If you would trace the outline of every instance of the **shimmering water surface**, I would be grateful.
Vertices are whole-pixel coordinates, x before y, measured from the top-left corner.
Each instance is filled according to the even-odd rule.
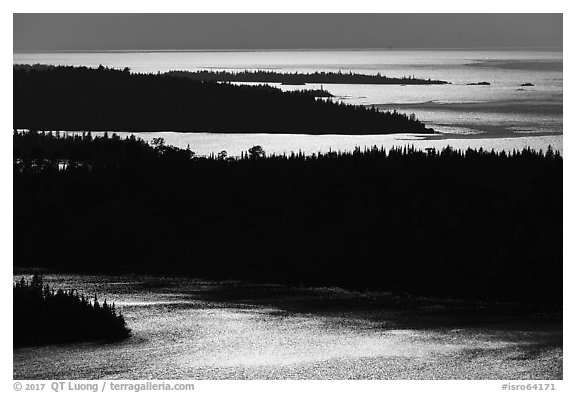
[[[561,323],[540,325],[525,321],[507,322],[505,317],[492,318],[489,324],[462,316],[455,318],[445,316],[421,319],[424,323],[405,322],[419,319],[409,312],[401,317],[399,311],[364,307],[375,295],[355,293],[337,289],[305,289],[282,290],[274,285],[261,289],[258,302],[251,296],[224,299],[216,296],[226,284],[178,278],[48,275],[46,280],[55,287],[72,288],[112,301],[122,310],[133,333],[131,338],[116,344],[94,343],[15,349],[14,354],[14,379],[23,379],[253,379],[488,379],[562,379],[562,343]],[[418,314],[440,307],[436,302],[429,302]],[[299,307],[309,301],[322,303],[316,309]]]
[[[363,105],[373,105],[383,110],[396,110],[406,113],[415,113],[417,117],[443,135],[416,142],[423,147],[454,146],[462,149],[469,146],[502,149],[506,150],[528,146],[540,148],[550,145],[562,151],[563,84],[562,51],[538,51],[408,50],[361,51],[271,51],[219,52],[116,52],[94,53],[14,53],[13,63],[97,66],[101,64],[117,68],[130,67],[133,72],[165,72],[171,70],[221,69],[234,71],[248,69],[275,70],[281,72],[348,71],[372,74],[378,73],[394,77],[409,76],[445,80],[452,84],[438,86],[326,85],[322,86],[336,96],[334,100]],[[223,149],[234,155],[256,144],[260,144],[268,152],[286,152],[302,150],[309,153],[331,149],[352,149],[356,146],[390,145],[391,137],[292,136],[275,137],[254,134],[219,137],[205,134],[167,137],[181,145],[188,145],[199,154],[217,153]],[[302,89],[302,86],[275,85],[284,90]],[[488,81],[491,86],[472,86],[467,84]],[[305,88],[319,88],[319,85],[309,84]],[[405,138],[396,139],[399,146]],[[525,82],[535,85],[522,87]],[[193,130],[209,133],[211,130]]]

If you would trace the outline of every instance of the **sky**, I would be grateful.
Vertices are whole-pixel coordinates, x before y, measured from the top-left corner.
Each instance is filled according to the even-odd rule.
[[[562,48],[562,14],[13,14],[14,25],[13,46],[14,52],[38,51],[95,51],[118,50],[234,50],[267,49],[344,49],[385,48]]]

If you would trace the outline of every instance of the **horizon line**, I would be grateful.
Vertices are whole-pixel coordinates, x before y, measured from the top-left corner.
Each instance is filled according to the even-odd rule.
[[[507,50],[534,50],[563,51],[563,47],[467,47],[449,47],[445,48],[441,47],[429,47],[425,48],[411,47],[380,47],[378,48],[270,48],[248,49],[236,48],[238,49],[96,49],[92,50],[78,49],[50,50],[35,49],[33,50],[13,50],[13,54],[50,53],[152,53],[205,52],[307,52],[320,51],[324,52],[333,51],[425,51],[437,51],[441,50],[446,51],[490,50],[496,51]]]

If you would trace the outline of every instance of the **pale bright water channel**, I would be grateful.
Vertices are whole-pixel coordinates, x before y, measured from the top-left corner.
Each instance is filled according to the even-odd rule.
[[[114,302],[122,310],[133,333],[132,337],[119,343],[88,343],[14,349],[14,379],[562,379],[562,320],[536,317],[513,317],[500,313],[489,315],[445,312],[456,304],[426,300],[417,300],[418,308],[402,311],[383,295],[362,294],[336,289],[288,289],[270,286],[249,289],[228,283],[214,283],[179,278],[48,275],[46,280],[56,287],[79,289],[86,294],[97,293],[99,298]]]

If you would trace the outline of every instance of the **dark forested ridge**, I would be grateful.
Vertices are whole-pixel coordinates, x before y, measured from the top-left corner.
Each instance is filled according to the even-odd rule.
[[[380,112],[376,109],[350,105],[316,98],[306,91],[283,92],[279,89],[267,86],[236,86],[228,83],[202,82],[167,75],[133,74],[127,69],[122,71],[105,68],[30,66],[16,65],[13,70],[14,78],[14,129],[56,130],[170,131],[193,132],[248,133],[367,134],[410,133],[433,133],[433,129],[428,128],[413,116],[392,112]]]
[[[362,74],[350,72],[346,73],[338,72],[291,73],[281,73],[273,71],[255,70],[247,70],[238,72],[222,71],[198,70],[200,71],[171,71],[166,74],[169,75],[183,77],[199,81],[247,82],[268,83],[278,83],[296,85],[302,85],[307,83],[326,84],[366,84],[389,85],[438,85],[449,84],[449,82],[438,80],[416,78],[412,76],[406,77],[390,77],[384,76],[379,73],[374,75]]]
[[[158,140],[151,146],[133,137],[123,141],[119,137],[93,138],[89,135],[64,138],[42,133],[14,134],[14,263],[16,267],[37,266],[75,271],[177,273],[209,278],[226,278],[392,291],[406,291],[417,294],[560,304],[562,300],[562,159],[558,153],[523,150],[508,154],[473,150],[462,152],[450,149],[423,152],[408,148],[385,151],[380,149],[315,155],[266,156],[262,148],[253,148],[240,159],[196,158],[191,151],[169,147]]]

